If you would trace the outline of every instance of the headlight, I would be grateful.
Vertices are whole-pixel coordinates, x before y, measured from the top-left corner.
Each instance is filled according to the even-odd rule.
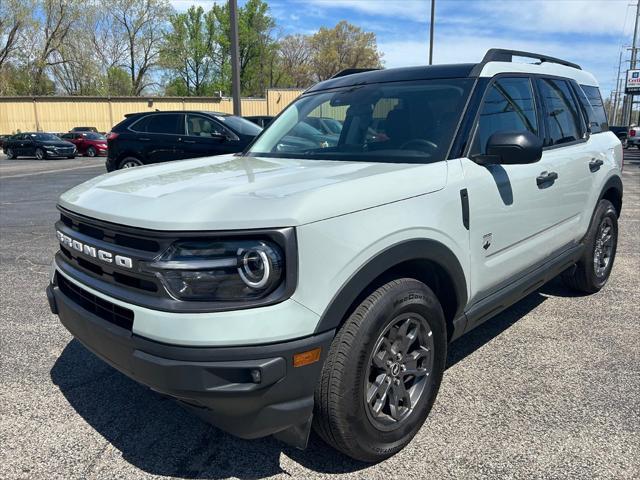
[[[251,240],[195,240],[174,242],[156,261],[147,265],[160,279],[171,295],[179,300],[202,301],[239,301],[256,300],[266,297],[284,283],[285,269],[284,255],[279,245],[267,239]]]
[[[54,146],[48,145],[50,146],[44,145],[43,148],[52,150],[56,149],[56,146]]]

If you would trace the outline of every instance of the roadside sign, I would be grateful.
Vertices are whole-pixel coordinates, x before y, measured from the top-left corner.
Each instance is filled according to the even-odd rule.
[[[640,94],[640,70],[635,69],[633,70],[627,70],[627,76],[625,90],[626,94]]]

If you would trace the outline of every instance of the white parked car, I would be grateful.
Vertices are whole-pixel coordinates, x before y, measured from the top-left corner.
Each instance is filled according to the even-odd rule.
[[[120,171],[95,178],[63,194],[59,199],[60,220],[56,225],[59,247],[48,292],[51,307],[71,333],[106,362],[145,385],[173,397],[224,430],[247,439],[272,435],[304,448],[312,425],[324,440],[352,458],[373,462],[389,457],[407,445],[425,421],[437,395],[447,356],[447,344],[559,275],[576,291],[593,293],[605,286],[614,262],[622,197],[622,146],[608,130],[596,79],[570,62],[526,52],[490,50],[481,63],[347,72],[310,88],[281,114],[244,153],[190,160]],[[298,125],[311,117],[337,119],[343,126],[335,137],[307,136]],[[513,56],[533,58],[537,63],[514,63]]]

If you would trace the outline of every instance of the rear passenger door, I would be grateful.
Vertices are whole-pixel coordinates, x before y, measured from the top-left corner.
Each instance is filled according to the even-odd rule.
[[[185,153],[183,143],[179,140],[184,134],[184,114],[176,113],[158,113],[145,116],[133,124],[130,129],[134,134],[134,139],[143,158],[144,163],[154,163],[168,161],[185,158]]]
[[[549,237],[547,250],[550,255],[561,252],[584,235],[579,229],[585,209],[591,183],[589,165],[592,158],[597,155],[592,142],[588,142],[587,128],[582,117],[580,105],[569,80],[565,79],[539,77],[537,83],[542,105],[542,114],[546,128],[545,145],[542,158],[545,171],[557,173],[558,179],[546,187],[547,193],[552,200],[553,208],[546,213],[553,221],[550,227],[553,234]]]
[[[551,170],[551,166],[546,159],[530,164],[508,165],[479,165],[472,160],[474,154],[485,154],[488,139],[496,132],[517,132],[528,131],[544,139],[544,128],[540,121],[540,106],[535,91],[533,80],[527,75],[508,75],[494,78],[486,90],[474,128],[467,158],[461,159],[468,192],[470,219],[471,303],[480,300],[498,291],[546,260],[549,252],[548,245],[553,235],[550,231],[555,221],[556,197],[552,189],[538,185],[537,178],[541,172]]]

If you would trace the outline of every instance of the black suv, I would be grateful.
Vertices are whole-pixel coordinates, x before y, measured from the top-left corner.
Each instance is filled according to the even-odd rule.
[[[125,120],[114,127],[107,137],[108,143],[108,155],[106,166],[108,171],[167,161],[224,154],[242,151],[261,131],[260,127],[243,118],[223,113],[191,111],[167,111],[161,112],[139,113],[127,115]]]

